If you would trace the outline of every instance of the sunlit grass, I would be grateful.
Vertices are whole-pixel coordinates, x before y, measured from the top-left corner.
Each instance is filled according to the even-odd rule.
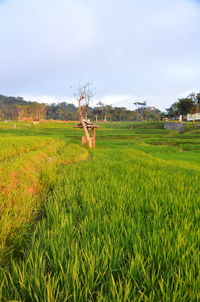
[[[53,184],[57,167],[61,163],[71,163],[77,161],[86,159],[89,153],[78,145],[74,144],[70,145],[61,140],[50,138],[31,136],[33,137],[0,137],[0,180],[1,178],[0,189],[0,252],[1,256],[11,251],[13,245],[19,245],[21,233],[24,233],[23,228],[33,221],[41,204],[44,194]],[[16,233],[20,233],[19,234],[16,241]]]
[[[13,300],[30,302],[35,301],[55,302],[70,301],[130,301],[173,301],[198,301],[199,277],[199,248],[198,239],[200,234],[198,229],[200,216],[199,205],[200,200],[199,193],[200,169],[198,157],[200,153],[184,152],[183,145],[191,145],[178,134],[164,131],[158,134],[160,137],[156,139],[156,134],[146,131],[139,133],[130,129],[98,129],[97,149],[90,151],[90,158],[87,150],[73,143],[61,146],[55,153],[56,163],[72,163],[79,159],[88,160],[70,165],[57,165],[57,172],[46,166],[40,179],[40,184],[45,184],[52,189],[46,191],[46,201],[43,208],[42,217],[38,222],[30,237],[29,247],[18,244],[23,256],[8,259],[7,266],[1,272],[0,300],[5,301]],[[81,131],[73,130],[68,126],[59,132],[59,136],[68,141],[73,134],[81,136]],[[52,137],[56,133],[52,126]],[[160,140],[160,144],[151,144]],[[167,141],[173,141],[173,143],[167,145]],[[193,143],[199,142],[193,138]]]

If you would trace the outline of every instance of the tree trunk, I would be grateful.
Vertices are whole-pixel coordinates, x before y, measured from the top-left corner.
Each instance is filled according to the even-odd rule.
[[[92,148],[92,142],[90,137],[89,132],[85,123],[83,119],[84,118],[81,118],[81,122],[84,130],[86,139],[90,148]]]
[[[91,149],[92,147],[92,141],[89,134],[87,127],[83,119],[82,112],[82,106],[80,105],[81,99],[79,99],[78,104],[79,104],[78,108],[78,112],[79,118],[84,130],[86,139],[88,144]]]

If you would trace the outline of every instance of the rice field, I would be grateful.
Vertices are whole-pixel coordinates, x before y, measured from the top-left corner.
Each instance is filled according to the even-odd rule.
[[[41,193],[46,197],[46,192],[51,187],[54,180],[57,167],[63,160],[67,160],[68,163],[72,163],[76,160],[82,160],[87,158],[88,154],[87,150],[83,151],[79,145],[75,144],[68,144],[62,140],[48,137],[26,136],[1,136],[0,141],[0,201],[0,263],[5,253],[12,251],[11,247],[15,241],[21,242],[16,233],[20,233],[25,231],[28,223],[37,216],[37,210],[41,205]]]
[[[4,217],[2,222],[12,221],[12,217],[21,216],[19,208],[26,213],[7,234],[7,241],[4,237],[5,233],[0,232],[0,238],[4,240],[0,284],[0,300],[29,302],[102,301],[132,302],[137,301],[200,301],[199,290],[199,240],[200,196],[199,192],[200,174],[200,130],[191,130],[182,134],[162,129],[159,124],[154,129],[131,127],[127,124],[103,125],[97,132],[97,149],[91,150],[80,146],[81,131],[73,128],[72,124],[51,124],[36,125],[28,129],[22,124],[13,129],[11,125],[0,127],[0,144],[2,141],[0,169],[4,169],[2,175],[10,175],[8,171],[16,171],[14,167],[22,169],[20,182],[14,191],[18,196],[15,202],[16,208],[4,199]],[[30,173],[39,190],[32,195],[25,193],[28,188]],[[32,199],[31,206],[26,204],[28,197]]]

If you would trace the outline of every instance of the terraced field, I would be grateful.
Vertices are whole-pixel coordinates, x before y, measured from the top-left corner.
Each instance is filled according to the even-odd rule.
[[[39,185],[37,193],[26,210],[27,214],[20,222],[20,227],[14,227],[2,249],[5,261],[1,271],[0,301],[46,301],[50,302],[79,301],[198,301],[199,280],[199,222],[200,214],[199,207],[200,197],[199,193],[200,171],[200,131],[196,129],[180,134],[176,132],[161,129],[161,124],[149,130],[148,125],[144,125],[146,129],[138,128],[128,124],[103,125],[97,132],[97,149],[89,150],[79,146],[81,131],[72,128],[72,124],[50,124],[32,125],[28,130],[25,125],[20,124],[15,128],[10,124],[0,130],[2,141],[13,139],[12,146],[18,139],[19,144],[15,151],[9,151],[1,164],[9,171],[16,171],[10,164],[10,160],[19,163],[16,167],[22,167],[21,178],[18,185],[23,187],[21,192],[17,186],[18,196],[15,202],[24,212],[27,199],[26,189],[28,182],[22,180],[31,174]],[[17,217],[22,216],[4,198],[4,211],[9,208],[5,221],[17,213]],[[29,159],[34,163],[35,170],[29,170]],[[37,156],[31,156],[35,151]],[[14,236],[19,239],[13,241]]]
[[[87,150],[83,151],[81,147],[76,144],[68,144],[60,139],[46,137],[28,136],[0,136],[0,177],[1,181],[0,186],[0,212],[1,216],[0,225],[0,254],[11,251],[9,246],[20,240],[16,235],[17,229],[20,234],[30,221],[36,218],[34,214],[41,205],[40,201],[42,192],[48,190],[48,187],[55,177],[54,176],[58,164],[65,163],[71,163],[88,158],[88,154]]]

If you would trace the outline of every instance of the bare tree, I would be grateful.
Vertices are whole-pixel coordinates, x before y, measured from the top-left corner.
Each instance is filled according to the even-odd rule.
[[[92,86],[91,82],[87,82],[87,83],[81,86],[80,84],[78,87],[73,86],[72,88],[74,89],[74,95],[77,100],[78,104],[78,111],[79,117],[80,119],[80,114],[85,114],[85,119],[87,119],[88,115],[88,109],[94,95],[95,91],[94,87]]]
[[[88,144],[91,149],[92,147],[92,143],[87,127],[85,122],[84,121],[83,115],[85,112],[85,118],[87,121],[88,109],[89,105],[91,102],[92,98],[94,95],[94,88],[93,88],[91,83],[89,82],[88,82],[82,86],[80,84],[79,87],[72,87],[74,90],[74,95],[77,100],[78,104],[78,113],[79,119],[82,124],[85,134],[86,139]]]

